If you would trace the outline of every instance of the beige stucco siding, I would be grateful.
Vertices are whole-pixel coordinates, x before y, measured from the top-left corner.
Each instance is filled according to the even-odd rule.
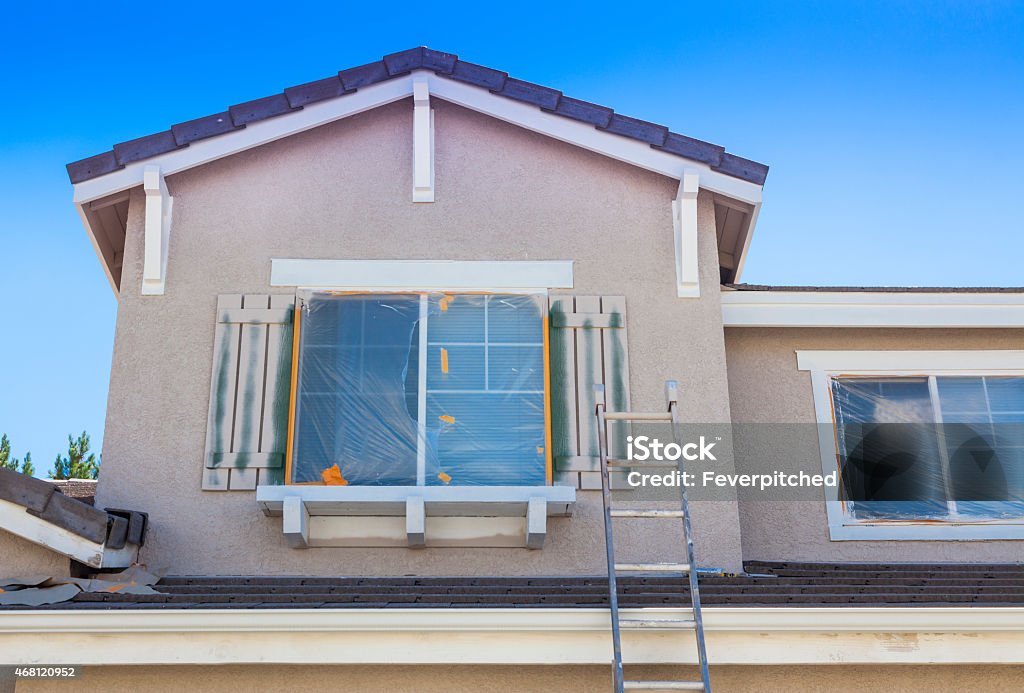
[[[0,530],[0,578],[7,577],[22,577],[35,575],[64,576],[68,575],[70,562],[68,558],[13,534]]]
[[[436,203],[412,204],[412,103],[406,100],[170,177],[174,208],[166,296],[141,297],[143,204],[141,190],[132,192],[98,504],[149,511],[152,523],[143,558],[154,570],[178,573],[403,574],[542,574],[603,572],[604,560],[598,495],[581,491],[575,518],[551,520],[544,551],[465,549],[342,549],[288,550],[278,520],[261,516],[250,492],[201,492],[200,483],[209,394],[216,295],[223,293],[281,293],[269,286],[270,258],[575,260],[575,294],[626,295],[633,407],[662,409],[664,379],[681,380],[683,412],[695,421],[729,420],[713,204],[703,193],[698,201],[702,299],[676,298],[671,207],[678,182],[436,100]],[[736,569],[740,558],[739,524],[734,503],[707,503],[694,509],[699,563]],[[679,546],[678,534],[626,530],[620,548],[623,555],[671,560]]]
[[[156,693],[186,690],[222,692],[264,690],[302,690],[310,693],[346,690],[367,693],[455,693],[459,692],[584,693],[610,690],[610,668],[594,666],[466,666],[451,665],[421,666],[247,666],[87,667],[76,681],[21,681],[16,693],[37,693],[73,690],[83,693],[117,691]],[[794,693],[849,690],[865,693],[919,693],[985,691],[991,693],[1019,692],[1024,675],[1024,666],[834,666],[772,667],[712,666],[712,685],[716,693],[761,693],[767,691],[790,691]],[[666,667],[647,667],[640,671],[627,669],[627,675],[657,678],[695,677],[695,671]]]
[[[1020,349],[1024,343],[1024,330],[907,330],[755,328],[729,328],[725,331],[731,404],[734,422],[814,424],[815,416],[809,372],[798,371],[795,350],[940,350],[963,349]],[[740,509],[744,558],[764,560],[843,561],[1012,562],[1024,561],[1024,541],[830,541],[824,502],[765,502],[741,504]],[[769,470],[788,462],[764,457],[738,462],[737,466]],[[802,446],[800,467],[820,469],[817,446]]]

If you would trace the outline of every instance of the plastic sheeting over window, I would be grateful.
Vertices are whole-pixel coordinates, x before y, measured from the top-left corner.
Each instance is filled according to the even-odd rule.
[[[365,485],[541,485],[547,481],[545,350],[545,302],[543,296],[510,294],[469,295],[437,294],[339,294],[308,292],[302,295],[296,418],[291,470],[292,482]]]
[[[842,499],[848,501],[852,515],[859,519],[931,519],[947,521],[968,521],[1024,518],[1024,378],[1000,376],[924,376],[883,378],[837,377],[831,383],[842,478]]]

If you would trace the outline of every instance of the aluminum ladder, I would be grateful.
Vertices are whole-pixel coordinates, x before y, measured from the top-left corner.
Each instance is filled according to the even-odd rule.
[[[638,463],[623,459],[610,459],[608,447],[608,422],[626,421],[671,423],[673,442],[679,445],[677,382],[666,381],[667,412],[610,412],[606,410],[605,392],[602,384],[595,385],[596,414],[598,426],[603,507],[608,571],[609,598],[613,646],[613,680],[615,693],[623,693],[630,690],[649,691],[684,690],[711,691],[697,575],[694,559],[694,553],[686,487],[682,485],[680,510],[643,509],[612,509],[609,468],[633,468],[672,467],[681,473],[685,470],[682,458],[675,462]],[[625,680],[621,649],[621,624],[644,626],[679,626],[694,630],[702,681],[665,680],[659,681]],[[617,578],[619,574],[638,572],[669,573],[683,572],[688,575],[692,609],[692,620],[647,620],[643,619],[621,620],[618,607]],[[655,520],[681,520],[686,547],[686,563],[617,563],[615,558],[612,523],[615,518],[645,518]]]

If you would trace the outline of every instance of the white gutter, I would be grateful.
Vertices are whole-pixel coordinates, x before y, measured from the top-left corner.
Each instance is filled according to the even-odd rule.
[[[361,664],[607,664],[610,658],[609,615],[607,609],[192,609],[64,611],[0,611],[0,665],[89,663],[94,665],[272,663]],[[843,607],[710,607],[703,610],[710,658],[712,664],[1024,663],[1024,607],[859,608]],[[662,627],[623,630],[623,642],[630,661],[640,663],[693,663],[692,631]],[[681,609],[624,609],[624,618],[678,619]]]
[[[1024,293],[996,292],[985,293],[833,291],[749,291],[724,289],[720,294],[724,327],[807,327],[918,328],[1024,328]]]

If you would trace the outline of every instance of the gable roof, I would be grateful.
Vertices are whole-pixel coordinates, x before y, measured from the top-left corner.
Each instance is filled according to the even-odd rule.
[[[672,132],[667,127],[615,113],[611,108],[566,96],[557,90],[510,77],[504,72],[461,60],[456,55],[420,47],[384,56],[382,60],[342,71],[327,78],[287,88],[283,92],[232,106],[225,111],[174,125],[168,130],[117,144],[109,151],[68,164],[67,169],[71,182],[76,184],[122,169],[129,164],[187,147],[194,142],[241,130],[249,124],[300,110],[311,104],[345,97],[363,88],[408,74],[414,70],[428,70],[447,78],[486,89],[499,96],[533,105],[543,111],[592,125],[599,130],[645,143],[654,149],[708,165],[713,170],[759,186],[765,182],[768,166],[726,152],[723,147]]]

